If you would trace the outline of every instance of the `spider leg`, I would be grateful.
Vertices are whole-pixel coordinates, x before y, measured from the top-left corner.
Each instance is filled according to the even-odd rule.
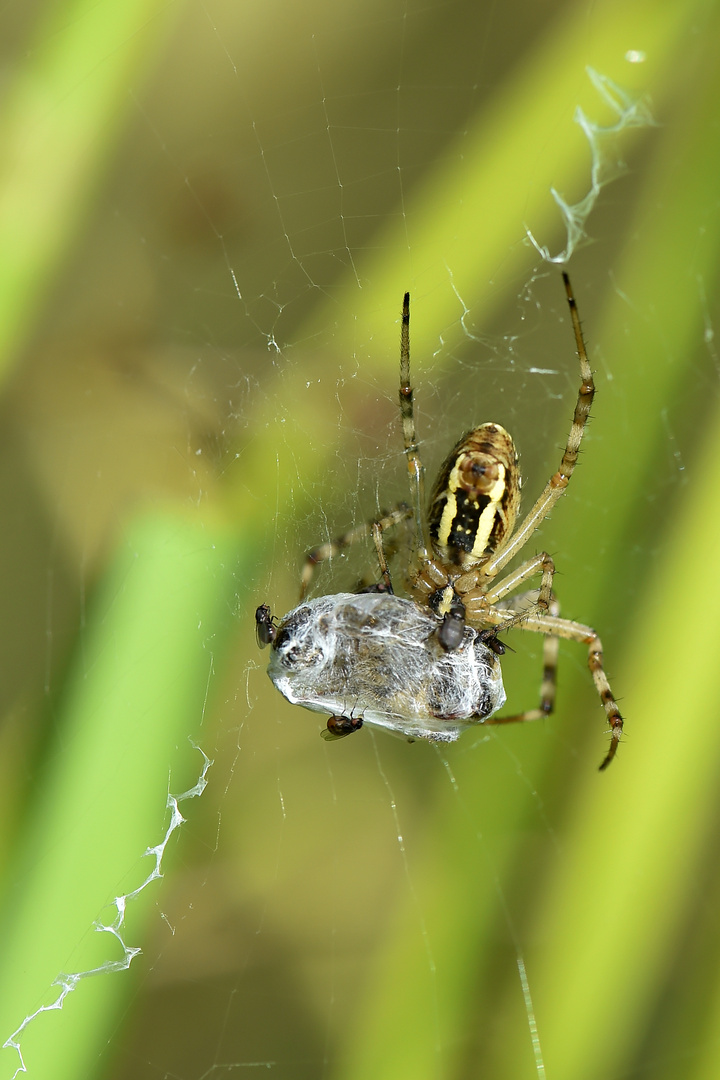
[[[317,546],[309,551],[306,555],[301,575],[300,601],[304,600],[310,586],[316,567],[321,563],[335,556],[345,549],[364,539],[369,535],[373,537],[384,582],[389,585],[389,574],[382,542],[382,533],[407,519],[412,512],[406,504],[400,504],[395,508],[375,521],[364,523],[346,532],[337,538]]]
[[[463,590],[461,578],[456,584],[466,606],[468,621],[472,624],[474,613],[482,617],[485,610],[501,601],[529,579],[539,573],[542,574],[540,587],[533,605],[535,611],[541,614],[549,612],[552,595],[552,587],[555,570],[554,560],[547,552],[541,552],[522,564],[505,577],[488,589],[471,590],[467,592]]]
[[[564,281],[580,366],[581,381],[571,429],[559,468],[549,480],[540,496],[511,536],[506,544],[500,546],[483,567],[483,574],[489,578],[494,577],[515,555],[527,542],[564,493],[577,463],[580,444],[584,433],[595,393],[595,387],[574,297],[568,275],[563,273]]]
[[[416,535],[415,540],[417,557],[422,563],[428,560],[430,547],[429,533],[426,518],[424,487],[424,467],[421,460],[416,435],[414,416],[413,391],[410,379],[410,351],[409,334],[410,294],[405,292],[403,303],[401,337],[400,378],[399,398],[405,455],[407,460],[411,501],[415,522]]]
[[[554,647],[557,651],[557,639],[562,638],[586,644],[588,648],[588,663],[596,688],[610,725],[611,739],[609,749],[599,768],[605,770],[614,757],[623,732],[623,720],[603,666],[603,648],[599,637],[592,628],[554,614],[542,615],[530,613],[522,618],[521,625],[523,629],[544,634],[555,641]],[[541,705],[539,709],[509,717],[488,718],[484,723],[495,724],[536,719],[548,713],[544,709],[544,699],[541,691]],[[500,626],[507,621],[507,612],[495,609],[485,613],[484,619],[491,624]],[[552,660],[551,654],[547,652],[547,639],[544,655],[544,670],[543,685],[547,690],[547,671],[548,659]],[[554,683],[554,669],[551,677]],[[551,694],[554,700],[554,688]]]
[[[503,724],[515,722],[529,722],[549,716],[554,711],[556,692],[559,639],[556,635],[548,634],[544,637],[543,648],[543,670],[540,694],[540,703],[538,708],[526,710],[520,713],[509,716],[493,717],[487,719],[484,723],[495,724]],[[560,609],[558,602],[553,598],[550,603],[550,613],[554,616],[558,616]]]
[[[376,521],[371,525],[372,536],[375,547],[381,574],[385,591],[392,593],[393,589],[390,575],[388,567],[386,554],[383,541],[383,530],[380,523]]]

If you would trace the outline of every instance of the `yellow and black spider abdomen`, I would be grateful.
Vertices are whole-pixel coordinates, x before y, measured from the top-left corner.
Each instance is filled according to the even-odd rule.
[[[517,455],[512,438],[499,424],[487,423],[466,434],[451,451],[441,469],[430,499],[429,514],[430,535],[436,552],[443,560],[467,570],[493,552],[513,530],[519,506],[520,484]]]

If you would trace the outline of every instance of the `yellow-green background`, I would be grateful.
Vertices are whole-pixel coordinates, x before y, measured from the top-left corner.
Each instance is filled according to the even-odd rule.
[[[215,760],[204,795],[181,804],[188,822],[168,845],[164,876],[129,907],[127,939],[144,950],[129,971],[84,979],[59,1012],[41,1014],[22,1036],[30,1078],[230,1077],[261,1068],[280,1078],[503,1079],[715,1078],[720,1070],[718,819],[720,546],[717,516],[720,463],[718,285],[720,102],[717,4],[709,2],[330,4],[79,1],[6,5],[0,18],[0,307],[2,547],[0,669],[0,1042],[55,994],[53,978],[122,957],[120,948],[91,926],[153,869],[141,852],[163,839],[166,795],[191,787],[203,765],[192,738]],[[303,551],[405,494],[395,407],[399,300],[412,290],[412,349],[420,433],[430,469],[466,425],[493,418],[514,428],[530,496],[556,464],[578,384],[560,278],[524,240],[526,226],[554,252],[566,242],[551,186],[576,203],[589,189],[590,146],[573,119],[576,106],[604,126],[615,119],[592,87],[586,65],[648,102],[656,123],[598,144],[616,179],[603,190],[570,267],[599,388],[573,491],[537,539],[555,556],[563,612],[598,626],[628,729],[616,763],[598,775],[607,737],[581,649],[562,648],[558,715],[525,729],[471,733],[445,753],[368,732],[330,746],[317,739],[318,719],[284,704],[266,680],[252,630],[255,605],[292,606]],[[515,633],[503,665],[512,709],[534,704],[539,680],[539,644]],[[3,1049],[1,1075],[12,1076],[19,1058]]]

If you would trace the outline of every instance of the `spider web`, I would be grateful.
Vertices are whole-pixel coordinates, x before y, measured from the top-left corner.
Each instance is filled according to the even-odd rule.
[[[688,1075],[713,1075],[707,1028],[689,1023],[696,997],[656,993],[656,972],[683,974],[696,938],[677,933],[678,909],[701,917],[715,877],[654,912],[666,948],[626,960],[606,944],[618,914],[611,898],[642,889],[625,864],[613,877],[611,812],[632,805],[626,785],[647,749],[638,725],[599,789],[595,770],[605,751],[602,716],[581,649],[562,648],[558,716],[516,729],[469,732],[453,747],[412,744],[366,730],[330,746],[317,738],[318,718],[286,705],[269,684],[253,638],[253,608],[265,601],[279,614],[295,606],[302,555],[408,497],[397,404],[400,303],[411,290],[411,358],[418,432],[429,481],[460,432],[490,419],[512,430],[520,449],[526,507],[558,464],[579,380],[558,262],[570,270],[598,384],[597,405],[570,494],[530,546],[554,554],[564,614],[599,626],[616,692],[633,692],[631,612],[644,601],[650,565],[700,454],[699,430],[717,402],[714,186],[701,187],[688,100],[699,132],[712,127],[712,14],[700,5],[663,22],[651,8],[620,13],[612,3],[491,7],[466,3],[245,7],[219,2],[137,8],[126,27],[93,50],[18,136],[19,147],[98,84],[131,41],[133,56],[97,129],[90,179],[63,214],[73,229],[36,290],[36,320],[5,386],[6,566],[18,567],[6,586],[5,793],[4,984],[0,989],[4,1075],[207,1078],[261,1069],[286,1078],[639,1076],[651,1065],[668,1078],[680,1053]],[[104,4],[65,8],[58,17],[16,7],[6,11],[8,56],[31,76],[103,15]],[[509,713],[537,704],[542,643],[516,631],[503,662]],[[371,545],[357,545],[318,569],[314,594],[352,588],[373,568]],[[695,315],[683,338],[663,321],[672,301],[644,287],[659,263],[655,240]],[[680,846],[689,878],[714,838],[712,804]],[[686,160],[698,192],[670,187],[661,164]],[[619,985],[629,984],[628,1018],[607,1045]],[[689,984],[706,988],[712,976],[699,960]],[[596,804],[601,828],[574,835]],[[47,190],[61,202],[63,175]]]

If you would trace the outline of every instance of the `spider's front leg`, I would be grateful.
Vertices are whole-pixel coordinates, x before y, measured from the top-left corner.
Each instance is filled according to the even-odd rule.
[[[541,552],[518,567],[510,574],[490,587],[482,579],[484,575],[481,569],[465,575],[457,580],[455,584],[464,602],[464,612],[471,625],[480,626],[490,623],[492,630],[487,632],[487,644],[501,655],[504,649],[499,651],[497,634],[524,623],[531,614],[539,618],[549,613],[559,615],[559,608],[553,596],[552,588],[555,571],[554,561],[548,553]],[[504,616],[500,616],[495,607],[537,573],[541,573],[541,583],[536,595],[534,591],[522,597],[527,602],[518,610],[503,607]],[[549,695],[543,697],[540,715],[549,715],[554,699],[554,678],[552,679],[553,688]],[[545,668],[551,664],[552,647],[548,646]]]
[[[563,273],[563,277],[576,344],[581,379],[571,428],[559,467],[547,483],[542,493],[514,531],[508,529],[503,540],[489,557],[486,568],[490,577],[494,577],[520,551],[566,491],[578,460],[579,451],[595,395],[595,386],[574,297],[567,273]]]
[[[512,572],[491,586],[484,584],[472,585],[473,580],[481,579],[483,574],[482,569],[473,575],[467,575],[467,582],[462,578],[458,579],[456,585],[465,603],[469,621],[480,621],[487,609],[497,604],[516,590],[533,576],[541,573],[541,582],[537,597],[533,605],[534,613],[541,615],[550,612],[555,565],[551,556],[546,552],[542,552],[523,563]]]

